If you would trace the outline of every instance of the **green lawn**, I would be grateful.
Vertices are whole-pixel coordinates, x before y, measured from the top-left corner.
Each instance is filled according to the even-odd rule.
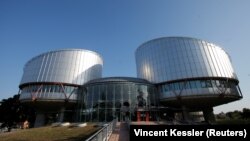
[[[79,141],[81,140],[82,141],[86,139],[91,135],[101,128],[96,127],[92,124],[85,127],[50,127],[52,126],[46,127],[36,128],[19,130],[17,131],[5,133],[0,134],[0,140],[3,141]]]

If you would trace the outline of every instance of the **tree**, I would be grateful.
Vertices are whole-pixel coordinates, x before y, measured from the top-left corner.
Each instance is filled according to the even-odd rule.
[[[16,125],[21,122],[25,122],[23,121],[28,120],[32,122],[33,122],[35,118],[35,111],[31,108],[27,106],[20,103],[19,96],[21,96],[17,94],[12,97],[7,99],[3,99],[1,102],[0,109],[0,122],[4,123],[1,125],[3,126],[12,127]]]
[[[245,119],[250,119],[250,109],[246,108],[243,108],[242,112],[243,110],[242,114],[242,118]]]
[[[236,110],[232,112],[227,112],[226,115],[231,119],[241,119],[242,117],[242,112],[237,110]]]

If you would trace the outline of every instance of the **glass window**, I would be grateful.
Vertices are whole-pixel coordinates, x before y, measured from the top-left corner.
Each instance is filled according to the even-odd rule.
[[[128,101],[129,99],[129,89],[128,84],[124,84],[123,87],[123,101]]]
[[[206,81],[205,80],[201,80],[200,82],[201,86],[201,88],[206,88]]]
[[[207,88],[212,87],[212,85],[211,80],[206,80],[206,87],[209,87]]]
[[[49,92],[53,91],[52,90],[53,85],[48,85],[49,87],[48,93]]]
[[[107,100],[109,101],[113,101],[114,99],[113,89],[113,85],[112,84],[108,84],[110,85],[107,85]]]
[[[216,80],[216,86],[219,87],[220,87],[220,81],[218,80]]]
[[[99,98],[99,85],[94,85],[96,86],[91,86],[91,92],[90,90],[91,93],[90,94],[91,100],[92,98],[91,96],[93,96],[93,101],[94,102],[98,102]],[[98,104],[99,103],[97,103],[97,104]]]
[[[60,86],[59,85],[55,85],[55,93],[59,93],[60,91]]]
[[[87,102],[86,100],[86,105],[91,105],[89,107],[93,106],[89,103],[92,103],[92,92],[93,94],[92,89],[90,86],[89,88],[87,88],[86,94],[86,98]]]
[[[54,93],[55,92],[55,88],[56,86],[55,85],[51,85],[51,93]]]
[[[228,80],[227,84],[228,88],[233,88],[234,84],[233,82],[229,82]]]
[[[121,93],[121,85],[117,84],[115,86],[115,100],[120,102],[122,98]]]
[[[165,90],[166,92],[170,91],[170,88],[168,84],[167,84],[163,86],[165,87]]]
[[[196,82],[194,81],[190,81],[190,85],[192,89],[198,88],[196,86]]]
[[[48,89],[47,85],[43,85],[42,89],[44,90],[42,90],[45,94],[48,90],[46,89]]]
[[[28,92],[27,91],[27,87],[25,87],[22,89],[22,93]]]
[[[164,85],[162,85],[157,88],[159,88],[159,92],[162,93],[166,90],[165,89]]]
[[[196,85],[197,88],[201,88],[201,84],[199,80],[197,80],[195,81]]]
[[[65,93],[69,93],[70,89],[69,86],[64,86],[64,91]]]
[[[180,90],[180,88],[179,83],[174,83],[174,86],[175,90]]]
[[[146,88],[141,85],[138,85],[137,94],[136,93],[137,98],[136,96],[137,104],[138,107],[142,107],[146,106],[147,102],[146,104],[147,100],[146,102],[147,98],[147,94],[148,94],[146,89],[144,89]]]
[[[100,85],[100,100],[102,101],[106,101],[106,86],[102,85]]]
[[[179,84],[180,90],[185,89],[186,89],[185,83],[183,82],[179,82]]]
[[[169,85],[169,90],[172,91],[174,90],[174,86],[172,82],[171,84],[167,84]]]

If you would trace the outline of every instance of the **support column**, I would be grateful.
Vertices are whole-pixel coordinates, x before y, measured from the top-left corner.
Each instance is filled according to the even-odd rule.
[[[65,107],[61,108],[59,115],[58,122],[63,122],[64,121],[64,117]]]
[[[208,108],[204,109],[203,108],[203,113],[205,121],[208,123],[214,123],[215,121],[215,117],[213,111],[213,107]]]
[[[140,111],[137,111],[137,122],[140,122],[141,120],[141,116]]]
[[[149,111],[146,111],[146,120],[148,123],[150,116],[149,118],[150,114],[149,116]]]
[[[188,109],[187,110],[186,106],[182,106],[182,116],[184,121],[189,122],[190,120]]]
[[[167,116],[170,118],[167,120],[174,120],[175,118],[175,113],[172,111],[168,112],[167,111]]]
[[[45,122],[45,114],[42,112],[37,112],[36,118],[35,122],[34,127],[39,127],[44,126]]]

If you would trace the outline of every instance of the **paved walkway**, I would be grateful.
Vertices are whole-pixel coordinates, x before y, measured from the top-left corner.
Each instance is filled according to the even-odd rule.
[[[129,131],[128,124],[124,122],[117,122],[116,126],[112,134],[109,139],[109,141],[129,141]]]
[[[124,122],[117,122],[116,126],[114,130],[109,139],[109,141],[129,141],[129,130],[128,123]],[[151,122],[153,121],[149,122],[142,121],[140,122],[130,122],[131,125],[154,125],[165,124],[169,124],[171,123],[163,122]]]

